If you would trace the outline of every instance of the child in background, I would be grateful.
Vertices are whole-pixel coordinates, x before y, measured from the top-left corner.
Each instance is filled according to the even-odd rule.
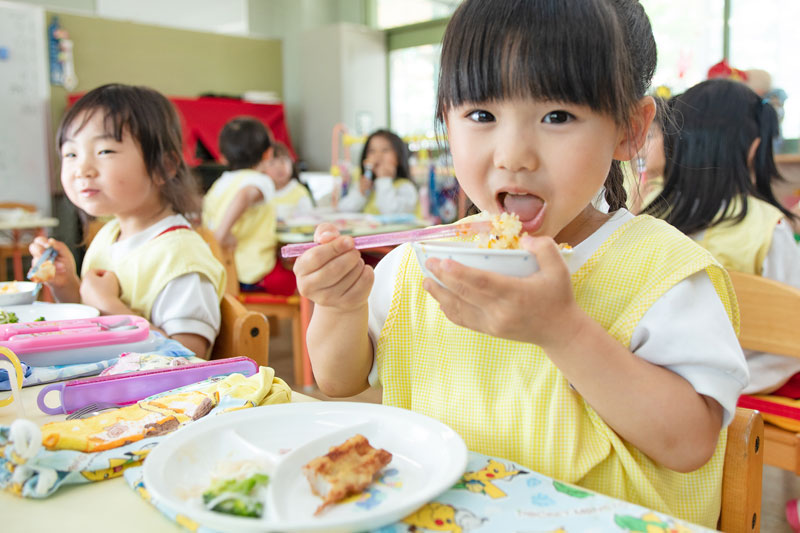
[[[287,220],[293,217],[309,214],[313,211],[313,204],[310,192],[299,180],[297,171],[291,153],[286,145],[276,140],[273,145],[273,156],[267,163],[265,170],[274,183],[276,190],[275,195],[272,201],[278,220]]]
[[[417,213],[419,208],[419,197],[417,189],[410,177],[408,148],[401,138],[391,131],[381,129],[374,132],[367,138],[361,156],[361,180],[357,183],[352,183],[346,195],[339,201],[338,210],[348,212],[362,212],[370,214],[378,214]]]
[[[48,284],[58,302],[83,302],[97,308],[104,314],[135,314],[147,318],[155,327],[202,357],[206,356],[218,333],[221,321],[219,304],[225,287],[225,271],[200,236],[193,230],[184,216],[199,209],[199,190],[183,159],[180,122],[172,105],[163,95],[149,88],[110,84],[91,90],[65,113],[57,133],[57,144],[61,157],[61,182],[69,200],[91,216],[115,216],[94,237],[85,255],[79,280],[74,258],[64,243],[40,237],[29,247],[35,262],[49,244],[57,250],[56,275]]]
[[[221,246],[235,249],[234,258],[239,281],[243,290],[263,290],[274,294],[291,295],[297,290],[294,274],[277,261],[276,250],[277,242],[275,209],[272,202],[275,196],[275,183],[266,173],[273,153],[270,133],[264,124],[252,117],[237,117],[226,124],[220,134],[219,148],[229,168],[215,181],[205,196],[203,204],[203,224],[213,231]]]
[[[638,186],[635,190],[629,191],[631,197],[628,204],[631,212],[637,214],[657,196],[663,187],[663,178],[666,162],[664,144],[664,132],[668,113],[666,100],[657,97],[653,97],[656,104],[656,114],[649,128],[645,143],[637,156],[636,164],[638,172]]]
[[[791,223],[793,214],[777,201],[772,192],[772,183],[782,179],[773,158],[773,140],[778,130],[777,116],[773,108],[743,83],[723,79],[715,79],[700,83],[673,99],[671,106],[680,130],[666,130],[668,157],[664,189],[644,212],[663,218],[710,251],[723,266],[729,269],[763,276],[800,288],[800,250],[794,240]],[[754,352],[745,354],[750,371],[750,382],[744,393],[771,392],[781,386],[794,374],[800,371],[800,359]]]
[[[492,214],[516,212],[526,233],[520,241],[538,263],[539,271],[523,279],[469,268],[451,260],[428,260],[426,265],[443,285],[424,278],[410,245],[398,246],[374,270],[364,265],[350,237],[339,235],[331,223],[318,226],[315,237],[319,245],[305,252],[294,265],[300,292],[316,303],[306,341],[319,388],[331,397],[356,394],[377,381],[383,386],[383,403],[430,415],[458,431],[471,450],[521,463],[536,471],[713,528],[718,520],[726,434],[740,391],[747,382],[747,368],[735,333],[736,301],[727,273],[706,251],[663,221],[627,212],[619,160],[629,160],[639,151],[656,108],[646,93],[656,62],[656,48],[648,18],[637,0],[465,0],[451,18],[443,40],[437,111],[438,123],[446,125],[455,171],[462,188],[479,209]],[[603,185],[611,213],[596,211],[591,202]],[[571,274],[559,251],[558,242],[572,245]]]

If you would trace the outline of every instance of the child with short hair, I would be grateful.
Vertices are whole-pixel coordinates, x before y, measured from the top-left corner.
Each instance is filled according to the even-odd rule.
[[[777,114],[772,107],[744,84],[726,79],[714,79],[699,83],[673,99],[671,108],[680,129],[666,129],[668,159],[663,190],[644,211],[667,221],[688,235],[713,254],[727,269],[759,275],[800,288],[800,249],[795,243],[791,222],[796,217],[773,196],[772,184],[783,179],[777,169],[773,155],[773,140],[778,134]],[[750,371],[750,384],[743,390],[747,394],[773,392],[800,370],[800,360],[790,357],[749,351],[746,356]]]
[[[386,129],[380,129],[369,135],[364,145],[360,159],[361,177],[358,183],[352,183],[347,193],[338,203],[338,210],[349,212],[361,212],[373,214],[419,213],[419,196],[416,186],[410,177],[408,148],[403,140],[396,134]]]
[[[64,243],[39,236],[29,248],[35,261],[47,246],[53,246],[59,254],[55,261],[56,275],[48,284],[58,302],[83,302],[97,308],[104,314],[136,314],[147,318],[155,327],[202,357],[206,357],[220,327],[220,304],[225,284],[225,270],[202,239],[191,227],[185,216],[199,208],[199,195],[195,181],[183,159],[180,122],[173,106],[163,95],[150,88],[109,83],[88,92],[66,112],[59,127],[56,140],[61,158],[61,182],[69,201],[93,217],[114,215],[95,235],[86,253],[79,278],[74,257]]]
[[[266,173],[273,153],[273,142],[266,126],[255,117],[236,117],[226,124],[220,134],[219,148],[229,168],[213,184],[205,196],[203,203],[203,224],[212,231],[222,247],[234,248],[234,258],[239,282],[243,290],[263,290],[274,294],[291,295],[296,291],[296,283],[293,273],[277,261],[276,250],[277,243],[275,207],[272,202],[275,197],[275,183]]]
[[[429,259],[425,265],[442,284],[424,278],[410,245],[398,246],[373,270],[364,264],[350,237],[339,235],[331,224],[317,227],[316,242],[294,265],[301,293],[315,302],[307,343],[318,386],[328,395],[352,395],[379,381],[383,388],[383,402],[429,415],[457,430],[472,451],[505,458],[556,478],[714,528],[718,520],[726,433],[741,389],[747,382],[747,369],[736,335],[737,305],[727,273],[706,251],[663,221],[627,212],[619,160],[630,160],[640,148],[656,109],[646,93],[656,62],[656,47],[647,16],[636,0],[464,0],[452,17],[444,34],[436,118],[446,126],[458,183],[479,209],[492,214],[516,212],[526,234],[520,243],[536,260],[540,269],[525,279],[466,267],[454,261]],[[602,186],[611,213],[598,212],[591,203]],[[557,242],[572,245],[571,273],[562,257]]]
[[[273,143],[273,157],[268,161],[265,171],[274,182],[276,190],[272,203],[275,208],[278,221],[287,220],[299,216],[310,214],[313,210],[313,201],[309,190],[299,179],[298,172],[291,153],[286,145],[278,140]]]

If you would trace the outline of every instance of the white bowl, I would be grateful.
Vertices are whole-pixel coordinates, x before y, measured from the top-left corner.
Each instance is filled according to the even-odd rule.
[[[0,292],[0,307],[5,306],[30,304],[34,302],[35,298],[33,292],[37,283],[31,282],[18,281],[12,282],[0,282],[0,291],[6,286],[15,283],[17,291],[11,292]]]
[[[495,249],[479,248],[476,243],[455,241],[425,241],[411,243],[423,273],[426,277],[437,278],[426,268],[425,264],[428,258],[450,259],[470,267],[489,271],[508,276],[525,277],[537,271],[538,267],[535,257],[526,250],[520,249]]]

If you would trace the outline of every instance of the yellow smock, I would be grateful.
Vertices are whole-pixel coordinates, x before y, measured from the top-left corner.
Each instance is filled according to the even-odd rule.
[[[238,278],[241,283],[252,284],[259,282],[275,267],[277,239],[275,210],[270,198],[265,198],[263,202],[252,206],[245,210],[234,224],[231,231],[237,242],[234,257]],[[249,175],[256,174],[267,179],[271,179],[255,170],[243,169],[235,172],[235,178],[227,183],[227,187],[223,187],[219,180],[215,182],[206,194],[203,203],[203,222],[211,229],[218,227],[229,206],[242,187],[242,183]]]
[[[726,221],[706,229],[702,234],[697,234],[696,242],[711,252],[714,256],[725,268],[736,271],[761,275],[764,261],[770,248],[775,227],[784,216],[780,210],[765,201],[749,196],[747,200],[747,213],[742,222]],[[741,208],[741,199],[736,199],[733,203],[733,213],[738,213]]]
[[[692,473],[679,473],[660,466],[618,436],[568,382],[539,346],[485,335],[451,323],[439,309],[439,304],[422,287],[423,275],[410,247],[399,268],[389,313],[375,348],[378,372],[383,388],[383,403],[423,413],[444,422],[464,438],[470,450],[510,460],[559,480],[569,482],[706,526],[716,527],[720,506],[722,470],[727,432],[722,431],[715,453],[708,463]],[[648,216],[638,216],[618,228],[571,278],[578,305],[627,348],[635,327],[650,306],[675,284],[699,271],[706,270],[735,328],[738,330],[738,307],[727,272],[709,254],[672,226]]]
[[[118,219],[113,219],[102,227],[94,238],[84,258],[82,269],[82,276],[94,269],[113,271],[119,281],[121,301],[139,315],[149,319],[153,305],[160,293],[170,281],[186,274],[197,273],[206,276],[215,287],[220,301],[224,292],[225,284],[225,268],[213,255],[208,246],[198,234],[190,228],[173,230],[159,235],[132,251],[115,264],[111,259],[111,246],[118,238],[120,229]]]

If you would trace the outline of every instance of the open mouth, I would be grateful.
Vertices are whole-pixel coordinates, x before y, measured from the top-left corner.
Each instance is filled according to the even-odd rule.
[[[498,202],[503,211],[516,214],[519,218],[524,230],[530,233],[535,232],[541,225],[546,205],[543,199],[537,196],[530,194],[523,194],[507,192],[500,192],[497,197]]]

